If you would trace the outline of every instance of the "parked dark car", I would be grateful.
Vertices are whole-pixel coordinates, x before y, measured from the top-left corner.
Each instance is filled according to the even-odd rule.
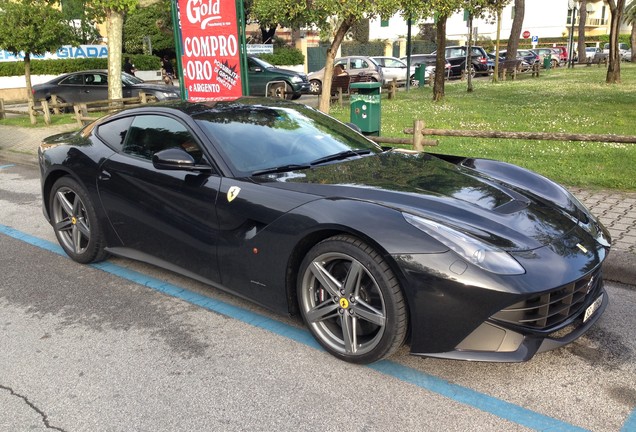
[[[233,293],[284,314],[301,314],[314,337],[334,356],[355,363],[369,363],[390,355],[407,341],[414,355],[470,360],[526,361],[538,353],[564,345],[584,333],[598,319],[609,301],[603,285],[602,264],[611,248],[608,231],[563,187],[522,167],[487,159],[411,152],[382,147],[346,125],[310,107],[283,100],[263,98],[241,98],[233,101],[200,103],[174,102],[124,110],[104,117],[80,131],[52,136],[40,146],[39,155],[44,211],[64,252],[80,264],[101,261],[111,254],[160,266]]]
[[[59,103],[81,103],[104,100],[108,100],[108,72],[104,70],[87,70],[63,74],[45,83],[33,85],[33,93],[36,100],[46,99],[50,100],[52,94],[56,95]],[[160,101],[174,99],[180,99],[180,90],[178,86],[168,86],[164,84],[152,84],[132,75],[122,72],[121,76],[123,97],[135,97],[141,91],[154,96]]]
[[[520,58],[527,62],[530,66],[540,61],[540,56],[532,50],[523,49],[519,49],[517,52],[517,58]],[[507,50],[500,50],[500,57],[505,60],[507,52]]]
[[[276,67],[257,57],[252,56],[248,56],[247,60],[248,64],[248,71],[249,93],[252,96],[268,96],[295,100],[299,98],[304,94],[309,94],[309,83],[306,74],[286,69]]]
[[[450,46],[445,48],[445,57],[451,66],[450,71],[450,77],[459,77],[462,75],[462,71],[466,70],[467,48],[466,46]],[[472,75],[488,75],[491,71],[488,66],[488,56],[485,50],[479,46],[471,46],[471,60],[472,66],[469,70]],[[435,54],[436,52],[431,53]]]
[[[430,74],[434,73],[436,69],[436,55],[432,54],[411,54],[410,62],[412,67],[416,67],[419,65],[424,65],[425,69],[425,81],[427,81]],[[448,78],[450,71],[451,65],[447,61],[445,65],[445,73]],[[402,57],[401,60],[407,63],[407,57]],[[415,76],[411,76],[412,80]]]

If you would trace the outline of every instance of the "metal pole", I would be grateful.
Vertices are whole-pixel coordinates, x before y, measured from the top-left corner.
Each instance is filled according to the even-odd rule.
[[[411,24],[412,26],[411,14],[409,14],[409,18],[407,22],[407,70],[406,91],[408,92],[410,88],[410,77],[411,55]],[[424,83],[420,83],[420,86],[424,87]]]
[[[181,98],[184,102],[187,99],[186,91],[184,83],[182,59],[181,36],[179,15],[178,8],[178,0],[171,0],[171,10],[173,29],[174,36],[175,42],[175,48],[177,67],[177,71],[179,71],[178,78],[180,90]]]

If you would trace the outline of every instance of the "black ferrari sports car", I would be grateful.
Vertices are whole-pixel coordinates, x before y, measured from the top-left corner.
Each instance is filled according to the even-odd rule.
[[[492,160],[403,151],[381,147],[352,128],[312,108],[292,102],[261,98],[242,98],[235,101],[199,103],[176,102],[126,110],[102,118],[76,132],[52,136],[42,143],[39,152],[44,213],[66,253],[78,263],[101,261],[111,254],[151,263],[233,293],[283,314],[300,314],[316,339],[333,355],[349,362],[370,363],[388,356],[406,342],[414,355],[470,360],[525,361],[535,354],[572,342],[594,324],[609,302],[603,286],[602,264],[610,250],[609,232],[568,191],[546,178],[518,166]]]

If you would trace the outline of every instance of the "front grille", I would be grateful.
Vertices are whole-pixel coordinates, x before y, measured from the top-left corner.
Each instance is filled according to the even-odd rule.
[[[495,320],[537,330],[549,329],[562,323],[572,316],[581,312],[589,297],[596,296],[602,284],[602,277],[600,269],[593,273],[572,283],[566,285],[552,291],[543,293],[512,305],[491,316]]]

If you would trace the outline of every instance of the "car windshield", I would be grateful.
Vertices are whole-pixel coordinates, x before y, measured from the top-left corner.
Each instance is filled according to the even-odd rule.
[[[124,86],[128,86],[142,83],[145,82],[141,79],[129,74],[125,72],[122,72],[122,83]]]
[[[275,68],[275,66],[259,58],[253,57],[251,57],[257,64],[263,68]]]
[[[383,62],[384,67],[397,68],[406,68],[406,64],[402,62],[402,61],[398,59],[385,58],[384,57]]]
[[[224,105],[217,104],[214,109],[194,116],[195,120],[211,137],[221,150],[226,161],[240,177],[261,172],[289,170],[317,165],[316,161],[327,163],[349,158],[378,153],[383,150],[377,145],[349,127],[312,108],[293,104],[277,106],[248,105],[229,103]],[[340,155],[331,160],[331,155]]]

